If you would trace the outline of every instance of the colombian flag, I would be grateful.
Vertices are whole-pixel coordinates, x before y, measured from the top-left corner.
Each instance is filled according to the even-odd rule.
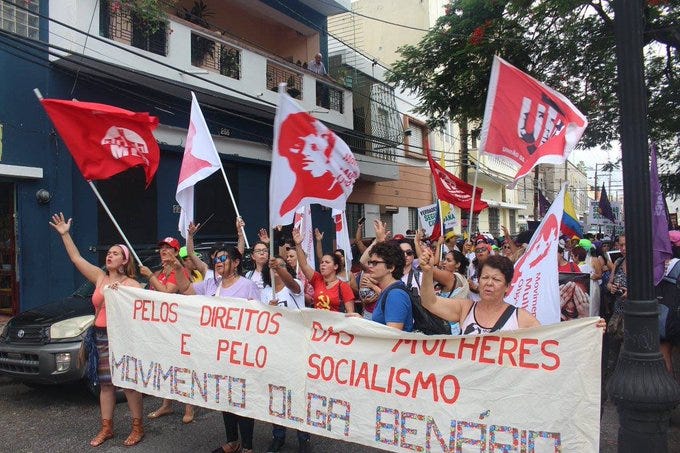
[[[561,228],[562,234],[570,237],[570,238],[574,236],[583,237],[583,229],[578,221],[578,217],[576,214],[572,199],[568,192],[565,191],[564,200],[564,212],[562,217]]]

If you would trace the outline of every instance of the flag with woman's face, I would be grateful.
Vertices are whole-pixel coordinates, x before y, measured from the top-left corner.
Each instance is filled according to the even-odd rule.
[[[274,138],[270,182],[270,225],[286,225],[292,223],[295,211],[301,206],[316,203],[335,209],[344,209],[347,200],[360,173],[358,164],[348,146],[321,122],[302,109],[285,91],[280,89],[279,101],[274,123]]]

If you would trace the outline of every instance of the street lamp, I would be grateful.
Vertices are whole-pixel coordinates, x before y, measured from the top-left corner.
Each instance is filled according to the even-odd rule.
[[[618,452],[667,452],[667,433],[671,411],[680,401],[680,387],[666,370],[662,356],[659,351],[658,304],[654,296],[652,262],[651,202],[647,137],[647,104],[643,68],[643,0],[615,0],[615,32],[621,121],[620,130],[624,179],[625,227],[628,246],[627,251],[628,300],[624,303],[624,341],[615,372],[608,385],[608,391],[617,406],[619,417]]]

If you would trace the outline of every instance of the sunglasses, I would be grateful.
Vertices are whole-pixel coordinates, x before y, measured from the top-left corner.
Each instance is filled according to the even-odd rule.
[[[385,261],[374,260],[370,260],[366,262],[369,267],[374,267],[378,265],[378,264],[385,263]]]
[[[488,249],[486,248],[479,248],[474,250],[475,253],[483,253],[488,251]]]
[[[405,249],[404,254],[408,256],[412,256],[414,255],[414,251],[412,250],[406,250]]]
[[[221,256],[215,257],[213,261],[214,261],[214,264],[222,263],[226,262],[229,258],[229,256],[227,255],[223,255]]]
[[[504,244],[503,249],[509,249],[512,248],[508,245],[505,245]]]

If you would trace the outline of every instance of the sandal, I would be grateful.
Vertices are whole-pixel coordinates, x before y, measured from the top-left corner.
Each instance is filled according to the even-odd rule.
[[[97,447],[104,443],[107,440],[113,438],[113,427],[112,420],[108,419],[102,419],[102,427],[99,433],[89,442],[92,447]]]
[[[162,407],[148,414],[147,417],[150,419],[154,419],[173,414],[173,412],[174,412],[172,408],[164,408]]]
[[[123,445],[126,446],[133,446],[137,444],[142,440],[144,436],[144,432],[142,423],[142,419],[138,418],[134,418],[132,425],[132,430],[130,434],[124,442]]]
[[[236,442],[231,442],[217,448],[212,451],[212,453],[241,453],[241,446],[239,442],[235,441]]]

